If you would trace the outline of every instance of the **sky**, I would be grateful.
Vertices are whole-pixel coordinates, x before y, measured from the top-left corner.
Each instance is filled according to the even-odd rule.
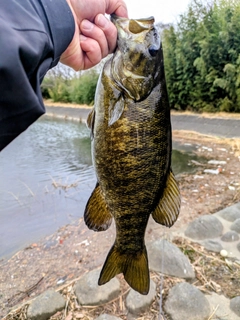
[[[192,1],[188,0],[124,0],[128,8],[129,18],[136,18],[134,19],[145,18],[150,16],[154,16],[156,22],[168,23],[172,22],[176,22],[178,15],[187,11],[188,4]]]

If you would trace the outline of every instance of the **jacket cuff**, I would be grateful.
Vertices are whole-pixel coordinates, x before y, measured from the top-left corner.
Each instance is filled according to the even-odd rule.
[[[75,30],[75,24],[73,16],[70,8],[66,0],[41,0],[43,10],[48,24],[48,28],[46,28],[50,30],[50,35],[53,43],[54,49],[54,60],[51,67],[55,66],[58,62],[62,53],[65,51],[72,40]]]

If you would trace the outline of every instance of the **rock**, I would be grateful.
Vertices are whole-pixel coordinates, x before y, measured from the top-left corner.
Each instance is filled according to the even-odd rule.
[[[150,283],[150,289],[148,294],[146,295],[142,295],[134,290],[132,288],[126,298],[126,306],[128,310],[130,313],[135,315],[145,311],[149,308],[153,301],[156,295],[156,286],[155,282],[151,280]]]
[[[222,241],[227,242],[232,242],[237,241],[239,240],[239,236],[237,232],[233,231],[229,231],[225,233],[221,238]]]
[[[238,233],[240,233],[240,218],[238,220],[237,218],[231,226],[230,229]]]
[[[94,320],[121,320],[121,318],[106,314],[103,314],[101,315]]]
[[[240,218],[240,203],[236,203],[238,204],[233,205],[222,210],[218,212],[217,211],[217,215],[221,216],[223,218],[228,221],[233,222],[238,219]]]
[[[57,243],[57,240],[48,240],[44,245],[44,249],[48,249],[53,247],[57,245],[58,241]]]
[[[206,215],[196,219],[189,224],[185,232],[186,236],[192,239],[199,240],[210,239],[220,237],[223,231],[223,226],[219,219],[218,219],[214,216],[210,215]]]
[[[217,241],[213,240],[208,240],[204,241],[204,248],[209,251],[218,252],[220,252],[223,248],[221,244]]]
[[[147,248],[149,260],[149,266],[150,270],[163,273],[169,275],[181,278],[190,279],[196,277],[193,269],[188,258],[181,251],[176,245],[172,244],[166,240],[161,239],[151,243],[147,245]]]
[[[104,285],[100,286],[98,285],[98,281],[100,270],[96,269],[84,275],[75,285],[75,293],[80,304],[83,305],[98,305],[109,302],[110,300],[114,299],[119,295],[120,291],[120,284],[118,280],[114,278]]]
[[[240,296],[238,296],[230,300],[230,308],[236,315],[240,317]]]
[[[213,292],[211,295],[207,295],[205,296],[209,302],[212,310],[216,310],[214,314],[215,319],[219,319],[236,320],[236,315],[230,308],[229,303],[230,305],[230,300],[223,295],[219,295]]]
[[[198,320],[207,320],[211,314],[211,310],[210,305],[208,301],[202,292],[192,285],[185,282],[178,284],[171,289],[167,298],[164,309],[170,315],[172,320],[181,320],[185,319]]]
[[[238,243],[237,248],[240,253],[240,243]]]
[[[220,255],[223,257],[227,257],[228,255],[228,251],[224,249],[223,248],[220,252]]]
[[[53,289],[49,289],[32,301],[27,311],[27,315],[28,319],[33,320],[46,320],[48,319],[57,312],[62,310],[65,306],[65,300],[61,294],[57,292],[56,293]]]

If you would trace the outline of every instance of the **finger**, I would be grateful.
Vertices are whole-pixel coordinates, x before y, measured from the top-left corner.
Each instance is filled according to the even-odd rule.
[[[102,14],[98,14],[95,19],[94,21],[97,26],[102,30],[105,36],[108,46],[109,52],[107,53],[111,53],[115,50],[117,38],[117,30],[113,23],[103,15]]]
[[[123,17],[128,18],[128,14],[127,7],[124,1],[120,0],[106,0],[107,4],[106,13],[109,14],[115,13],[117,15],[121,17]]]
[[[96,40],[89,38],[85,37],[84,35],[80,35],[80,45],[83,52],[84,52],[83,57],[83,61],[84,61],[83,65],[83,69],[88,69],[99,63],[101,61],[102,57],[101,49],[98,42]]]
[[[109,49],[107,40],[105,35],[102,29],[97,26],[89,21],[85,19],[81,22],[80,26],[80,30],[83,35],[96,41],[98,44],[101,50],[101,54],[102,58],[107,56],[109,52]]]

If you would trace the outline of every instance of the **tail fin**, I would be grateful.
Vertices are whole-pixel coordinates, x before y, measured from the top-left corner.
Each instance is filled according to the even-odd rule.
[[[146,248],[145,245],[143,251],[135,254],[128,253],[121,253],[118,248],[114,245],[109,252],[101,272],[98,283],[99,285],[103,285],[109,281],[118,274],[122,272],[127,283],[135,290],[144,295],[148,294],[149,290],[149,282],[150,284],[149,274],[148,261]]]

